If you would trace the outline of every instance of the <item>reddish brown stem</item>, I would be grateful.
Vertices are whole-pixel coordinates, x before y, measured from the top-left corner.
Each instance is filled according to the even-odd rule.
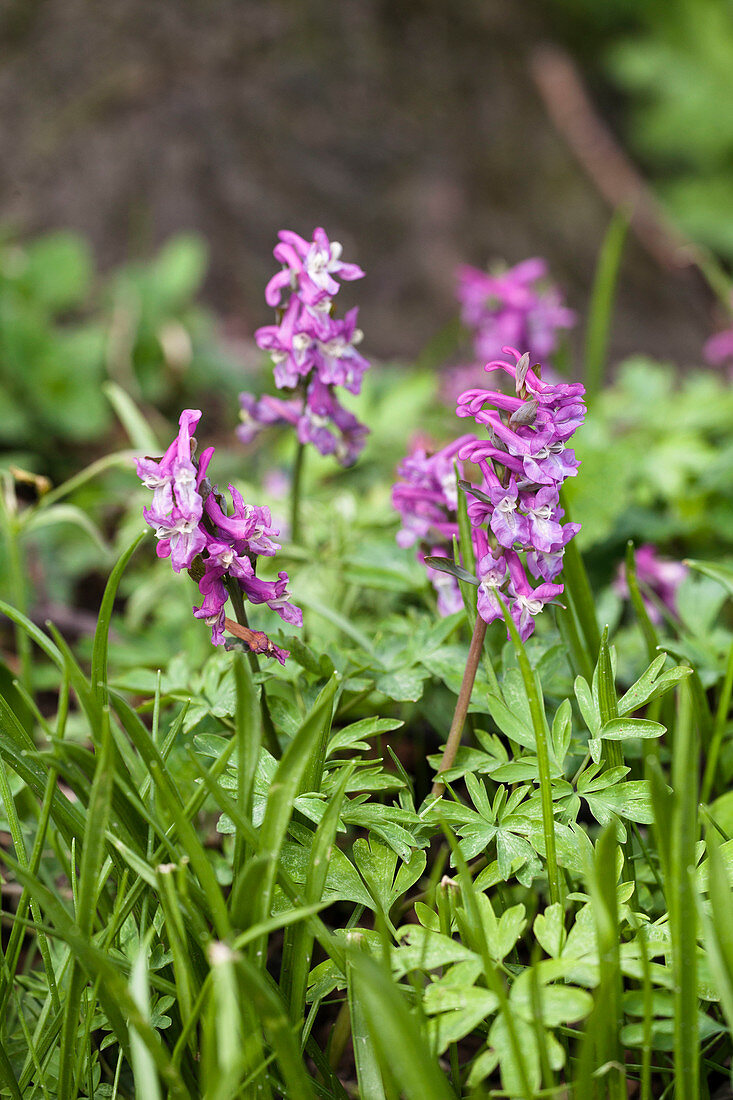
[[[486,634],[487,626],[481,616],[477,614],[465,669],[448,738],[438,771],[438,775],[446,771],[454,762],[460,742]],[[432,796],[436,798],[441,796],[446,786],[437,777],[432,787]]]

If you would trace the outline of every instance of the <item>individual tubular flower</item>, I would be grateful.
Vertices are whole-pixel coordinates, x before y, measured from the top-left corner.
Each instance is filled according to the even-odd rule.
[[[340,288],[336,277],[349,281],[363,277],[364,273],[358,265],[345,263],[341,259],[342,247],[339,242],[330,242],[324,229],[316,227],[311,243],[292,231],[283,230],[278,233],[279,243],[274,250],[274,256],[283,266],[282,270],[271,279],[266,288],[265,297],[269,306],[276,307],[280,304],[283,290],[287,288],[298,292],[303,301],[310,306],[315,306],[327,299],[333,298]]]
[[[285,400],[271,395],[265,395],[259,399],[248,393],[240,393],[240,424],[236,430],[239,440],[246,444],[250,442],[266,427],[277,425],[296,425],[302,413],[302,399]]]
[[[302,626],[302,611],[290,602],[285,572],[279,572],[277,580],[269,581],[256,577],[258,557],[275,555],[279,548],[269,508],[246,504],[238,490],[229,485],[232,505],[229,510],[224,497],[205,478],[215,448],[205,449],[197,463],[193,433],[202,414],[197,410],[186,410],[181,414],[179,435],[160,460],[145,458],[137,461],[137,472],[146,487],[153,490],[153,504],[142,513],[158,537],[157,556],[169,557],[176,573],[185,568],[198,583],[202,599],[201,605],[194,608],[194,616],[204,620],[211,628],[213,645],[225,644],[224,629],[243,640],[254,651],[271,655],[283,663],[289,653],[276,646],[261,632],[252,631],[228,619],[225,610],[231,585],[253,604],[266,604],[289,624]]]
[[[364,372],[371,366],[356,348],[363,338],[357,323],[359,309],[353,308],[341,319],[332,315],[333,299],[340,289],[339,279],[350,280],[361,278],[364,273],[357,265],[341,261],[341,245],[330,241],[324,230],[315,229],[311,243],[290,231],[281,231],[274,255],[285,266],[268,284],[265,295],[267,303],[279,309],[278,322],[258,329],[254,336],[259,347],[270,352],[273,363],[275,386],[293,394],[287,402],[272,398],[257,399],[246,393],[240,396],[243,423],[238,435],[248,443],[262,426],[274,424],[290,424],[296,427],[299,442],[312,444],[323,454],[333,454],[342,465],[352,465],[363,448],[368,431],[337,399],[336,390],[341,387],[356,395],[360,392]]]
[[[466,264],[458,270],[458,295],[463,323],[471,330],[476,357],[483,361],[497,356],[505,345],[527,348],[534,359],[545,360],[557,347],[559,331],[573,326],[576,316],[563,303],[559,290],[547,282],[547,265],[542,259],[532,258],[498,273],[488,273]]]
[[[476,463],[482,475],[481,483],[468,489],[468,516],[476,529],[487,526],[491,549],[478,558],[478,612],[488,624],[502,615],[500,595],[511,614],[524,641],[533,633],[535,616],[564,590],[562,585],[553,583],[561,570],[564,547],[579,529],[579,524],[561,523],[564,514],[559,502],[559,490],[566,477],[575,475],[579,464],[567,442],[585,417],[584,390],[582,384],[552,384],[542,381],[540,367],[530,368],[530,358],[507,346],[502,351],[515,362],[492,361],[484,368],[489,372],[499,371],[511,376],[515,392],[509,395],[498,390],[472,389],[458,397],[457,415],[472,418],[489,433],[487,439],[471,438],[458,447],[458,459]],[[528,579],[526,569],[542,583],[533,588]]]
[[[398,474],[402,479],[392,487],[392,505],[400,514],[402,524],[397,536],[397,543],[404,548],[417,545],[417,558],[424,563],[426,556],[453,559],[453,538],[458,536],[457,507],[458,502],[455,465],[458,451],[474,437],[463,436],[435,453],[429,453],[423,442],[418,442],[398,467]],[[438,610],[441,615],[447,615],[462,609],[463,603],[458,584],[455,577],[426,564],[427,574],[438,596]]]
[[[316,376],[309,385],[302,413],[297,423],[298,440],[302,443],[312,443],[320,453],[326,455],[333,454],[342,466],[353,465],[364,446],[368,430],[356,417],[338,402],[331,387],[325,384]]]
[[[635,551],[636,574],[647,611],[652,622],[659,625],[663,617],[659,604],[664,605],[671,613],[676,613],[676,602],[678,589],[688,574],[688,568],[684,563],[660,556],[654,544],[644,544]],[[624,564],[620,563],[613,585],[614,591],[623,598],[629,598],[629,591]]]
[[[564,586],[560,584],[544,583],[534,588],[529,583],[521,560],[515,551],[508,551],[506,555],[510,584],[509,590],[512,597],[511,612],[522,641],[526,641],[534,630],[534,619],[543,609],[545,604],[563,593]]]

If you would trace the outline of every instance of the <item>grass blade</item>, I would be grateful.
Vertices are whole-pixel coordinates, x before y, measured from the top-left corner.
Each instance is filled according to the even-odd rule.
[[[590,399],[600,390],[604,380],[610,328],[617,282],[629,220],[627,212],[619,209],[614,215],[604,238],[599,255],[593,283],[586,327],[585,356],[585,383],[587,393]]]
[[[389,1073],[407,1100],[456,1100],[430,1048],[427,1038],[420,1028],[417,1019],[407,1008],[403,994],[384,965],[360,952],[352,949],[350,960],[353,978],[351,999],[355,1001],[381,1066],[389,1068]]]
[[[147,1047],[133,1026],[130,1031],[130,1040],[132,1071],[137,1095],[148,1100],[162,1100],[159,1078],[154,1062]],[[130,992],[140,1012],[148,1022],[150,1018],[150,1003],[147,968],[147,947],[141,945],[132,968],[130,979]]]
[[[361,999],[356,995],[352,957],[351,952],[347,958],[347,993],[351,1026],[352,1044],[360,1096],[368,1097],[372,1100],[386,1100],[376,1049],[369,1030]],[[360,937],[358,933],[350,933],[348,942],[355,948],[360,947]]]
[[[106,701],[107,669],[107,658],[110,623],[115,599],[123,573],[135,551],[147,534],[147,528],[133,542],[121,556],[109,576],[100,607],[93,643],[91,666],[91,681],[92,689],[101,705]]]
[[[269,917],[280,852],[292,814],[294,800],[302,791],[307,773],[320,785],[319,759],[322,767],[332,718],[333,701],[341,679],[336,673],[319,694],[313,706],[285,751],[274,776],[260,833],[260,851],[268,860],[259,896],[252,899],[248,907],[249,923]]]
[[[675,1005],[674,1052],[677,1100],[699,1100],[699,1070],[700,1048],[697,1019],[697,911],[694,889],[695,850],[699,829],[697,819],[698,779],[698,751],[693,720],[692,696],[688,682],[684,680],[679,687],[678,717],[673,758],[672,778],[675,806],[671,844],[670,891],[667,896],[672,936]]]

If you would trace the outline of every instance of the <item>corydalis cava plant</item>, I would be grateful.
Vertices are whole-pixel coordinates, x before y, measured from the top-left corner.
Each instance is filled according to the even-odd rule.
[[[353,281],[365,275],[359,266],[341,261],[341,244],[330,241],[323,228],[316,229],[310,242],[290,230],[282,230],[273,256],[284,266],[266,286],[265,297],[268,304],[277,310],[277,323],[259,328],[254,336],[259,347],[269,352],[274,366],[274,385],[288,394],[285,399],[267,395],[259,399],[247,392],[240,395],[241,410],[238,437],[247,444],[264,427],[272,425],[292,425],[301,444],[312,444],[323,455],[333,455],[342,466],[354,464],[364,445],[369,430],[337,400],[339,386],[354,394],[360,393],[363,374],[370,364],[356,348],[363,336],[357,326],[358,308],[349,310],[342,319],[333,315],[333,304],[342,280]]]
[[[146,521],[156,534],[158,557],[169,557],[176,573],[186,569],[198,583],[202,604],[193,608],[195,617],[204,620],[211,628],[213,645],[224,644],[226,630],[243,640],[252,651],[273,656],[283,664],[289,653],[278,647],[263,633],[227,618],[225,609],[231,591],[254,604],[266,604],[288,624],[302,626],[302,611],[289,601],[287,572],[279,572],[277,580],[265,581],[255,575],[259,556],[273,556],[280,547],[275,540],[278,532],[272,528],[269,508],[246,504],[234,486],[229,486],[233,507],[228,508],[224,497],[208,480],[207,473],[215,448],[209,447],[196,459],[196,442],[193,435],[201,416],[200,410],[184,410],[179,421],[179,433],[160,460],[148,457],[137,460],[137,472],[144,485],[153,492],[152,505],[143,512]]]
[[[556,581],[561,570],[564,547],[580,528],[577,524],[561,522],[564,514],[559,501],[560,486],[567,477],[576,475],[579,462],[566,444],[585,417],[584,388],[581,383],[553,384],[542,381],[540,366],[530,369],[530,356],[506,346],[504,352],[513,363],[497,360],[487,363],[485,371],[506,373],[514,382],[514,394],[480,388],[465,391],[458,399],[457,416],[472,417],[488,436],[466,435],[430,457],[420,450],[404,460],[399,470],[404,480],[393,488],[393,502],[403,518],[397,542],[405,546],[420,541],[422,557],[429,569],[446,572],[451,578],[451,587],[439,587],[441,613],[460,608],[458,588],[453,575],[452,541],[457,532],[454,460],[473,463],[479,473],[479,484],[463,483],[470,500],[468,509],[477,564],[477,611],[487,625],[503,615],[499,595],[508,607],[523,641],[532,634],[536,615],[564,590]],[[527,573],[540,584],[533,585]]]
[[[558,497],[565,478],[576,475],[579,462],[567,443],[585,417],[584,388],[581,383],[549,383],[542,380],[540,366],[530,367],[530,355],[506,346],[503,351],[514,363],[497,360],[487,363],[485,371],[506,373],[514,382],[514,394],[480,388],[465,391],[458,399],[457,416],[472,417],[488,436],[474,439],[460,448],[459,458],[475,463],[483,477],[482,485],[466,487],[468,495],[473,498],[467,509],[473,526],[481,530],[486,549],[478,561],[478,613],[487,624],[502,616],[498,593],[508,606],[523,642],[533,633],[535,616],[564,590],[555,581],[561,570],[564,548],[579,529],[579,524],[561,523],[564,514]],[[527,570],[539,584],[533,587],[528,578]]]

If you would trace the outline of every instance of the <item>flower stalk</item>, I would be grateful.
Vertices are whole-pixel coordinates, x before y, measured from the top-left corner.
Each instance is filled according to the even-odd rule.
[[[432,797],[440,798],[446,788],[439,776],[451,767],[454,761],[459,747],[486,634],[487,625],[481,617],[477,614],[475,622],[468,656],[452,722],[440,766],[432,790]]]
[[[291,541],[296,545],[301,542],[300,519],[300,506],[302,486],[302,479],[305,455],[305,444],[299,440],[296,447],[296,451],[294,460],[290,496],[290,533]]]
[[[551,903],[561,902],[560,874],[557,859],[549,755],[544,708],[537,686],[535,676],[518,630],[502,599],[498,596],[515,650],[529,705],[536,745],[542,813],[543,831],[545,842],[548,877]]]

